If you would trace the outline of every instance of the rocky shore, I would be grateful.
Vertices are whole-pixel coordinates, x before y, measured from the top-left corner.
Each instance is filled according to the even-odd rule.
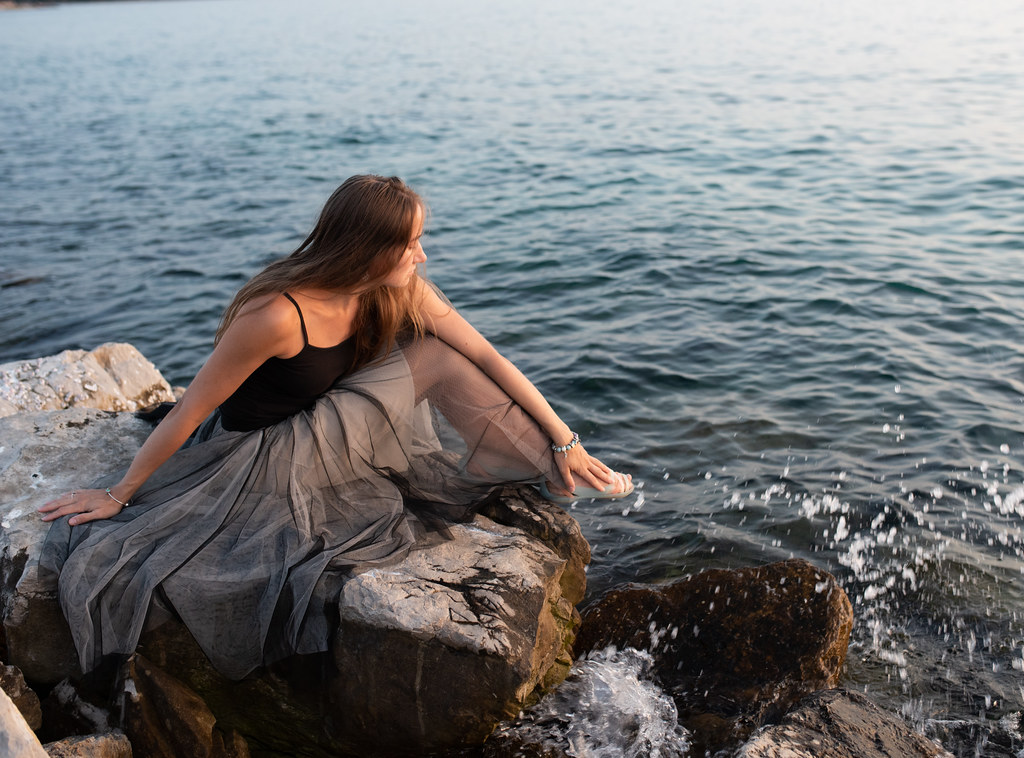
[[[589,548],[573,518],[529,489],[504,489],[470,522],[452,526],[452,537],[414,552],[397,566],[355,574],[331,589],[339,601],[338,625],[326,654],[293,658],[233,682],[215,672],[183,626],[171,620],[149,631],[119,674],[114,694],[90,688],[81,673],[52,584],[40,578],[35,565],[47,529],[34,510],[51,497],[126,465],[151,428],[131,412],[175,397],[155,367],[129,345],[105,345],[92,352],[72,351],[44,359],[0,365],[0,662],[0,755],[25,756],[417,756],[421,755],[566,756],[578,754],[553,738],[535,743],[507,725],[525,717],[569,674],[574,657],[598,650],[636,648],[650,658],[652,679],[673,698],[684,741],[666,755],[816,756],[940,756],[949,754],[858,694],[834,688],[840,684],[853,618],[850,602],[832,576],[802,560],[733,571],[708,571],[668,585],[617,588],[579,614],[576,607],[584,598]]]

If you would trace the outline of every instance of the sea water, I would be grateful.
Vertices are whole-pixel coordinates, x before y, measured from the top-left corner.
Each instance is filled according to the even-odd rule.
[[[117,341],[133,342],[175,383],[186,384],[208,354],[219,315],[234,290],[261,266],[298,245],[330,191],[348,174],[368,171],[405,176],[428,200],[427,271],[468,318],[534,380],[591,451],[637,478],[640,496],[625,502],[579,503],[573,510],[593,548],[589,597],[623,581],[667,581],[710,567],[744,566],[798,556],[836,574],[854,603],[856,622],[843,681],[966,755],[1009,755],[1023,747],[1013,733],[1024,705],[1024,315],[1024,142],[1024,8],[1017,2],[752,0],[622,3],[472,2],[191,0],[171,3],[86,3],[0,13],[0,362]]]

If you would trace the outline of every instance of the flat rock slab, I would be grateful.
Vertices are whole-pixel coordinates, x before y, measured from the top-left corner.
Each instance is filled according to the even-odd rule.
[[[862,694],[838,689],[814,693],[803,700],[778,724],[765,728],[742,747],[737,758],[879,758],[952,758],[952,754],[913,730],[902,721],[884,711]]]
[[[73,408],[64,410],[23,413],[0,418],[0,577],[0,604],[9,657],[30,681],[51,685],[80,672],[63,615],[56,601],[56,586],[38,576],[38,556],[50,524],[42,521],[36,509],[56,496],[73,489],[89,486],[99,477],[126,467],[152,428],[129,413],[116,413],[86,408]]]

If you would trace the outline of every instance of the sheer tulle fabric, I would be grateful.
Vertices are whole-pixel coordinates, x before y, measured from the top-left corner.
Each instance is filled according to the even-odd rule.
[[[469,360],[437,338],[429,337],[397,347],[384,361],[343,378],[311,408],[267,429],[231,433],[220,428],[216,412],[200,429],[194,440],[163,465],[117,517],[70,528],[65,517],[53,522],[41,557],[41,569],[59,572],[59,595],[85,671],[93,670],[106,656],[132,653],[146,624],[170,612],[182,620],[219,671],[238,679],[256,667],[295,653],[310,653],[327,649],[334,593],[349,570],[400,560],[432,525],[467,516],[498,484],[556,478],[549,440],[537,424]]]

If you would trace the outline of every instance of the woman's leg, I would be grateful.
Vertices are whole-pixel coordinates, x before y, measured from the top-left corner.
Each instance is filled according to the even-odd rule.
[[[560,481],[550,448],[551,441],[535,420],[522,410],[497,384],[466,357],[439,339],[429,336],[402,347],[413,377],[417,402],[425,400],[451,425],[465,445],[461,466],[466,475],[495,483],[508,482],[536,482],[542,479]]]

